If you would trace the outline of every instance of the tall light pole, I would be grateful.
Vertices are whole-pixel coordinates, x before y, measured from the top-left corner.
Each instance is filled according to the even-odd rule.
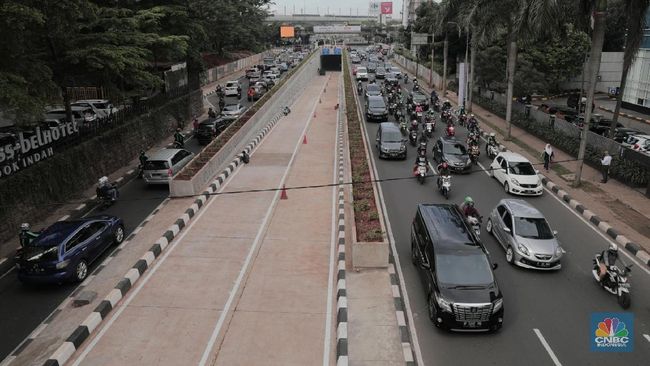
[[[442,93],[443,99],[446,95],[447,87],[447,66],[448,44],[448,34],[446,29],[447,25],[451,24],[455,24],[458,29],[459,39],[461,35],[461,31],[459,23],[454,22],[450,21],[446,23],[445,24],[445,31],[444,50],[443,73],[443,80]]]

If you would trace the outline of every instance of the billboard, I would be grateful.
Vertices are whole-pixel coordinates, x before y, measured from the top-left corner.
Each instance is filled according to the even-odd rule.
[[[369,16],[378,16],[380,13],[380,1],[375,0],[371,0],[369,4]]]
[[[293,38],[295,37],[295,33],[294,28],[293,26],[281,26],[280,29],[280,37],[283,38]]]
[[[380,9],[381,7],[381,14],[385,15],[387,14],[391,14],[393,13],[392,6],[392,2],[381,2]]]
[[[361,26],[337,25],[330,25],[326,26],[313,26],[313,31],[318,34],[327,33],[361,33]]]

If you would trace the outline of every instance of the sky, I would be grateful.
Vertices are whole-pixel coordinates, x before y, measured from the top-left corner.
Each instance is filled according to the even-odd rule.
[[[286,5],[286,14],[292,14],[295,5],[295,13],[300,13],[303,7],[307,10],[303,13],[312,14],[317,14],[315,13],[326,14],[328,7],[330,14],[353,15],[367,15],[370,1],[368,0],[275,0],[275,5],[271,5],[271,10],[284,15],[284,10]],[[402,8],[402,0],[393,0],[393,19],[399,19]]]

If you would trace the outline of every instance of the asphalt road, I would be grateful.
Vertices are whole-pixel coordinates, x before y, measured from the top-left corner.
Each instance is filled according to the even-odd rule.
[[[0,361],[9,355],[36,328],[77,288],[77,284],[47,285],[24,285],[18,281],[15,269],[0,274]],[[124,220],[127,235],[131,233],[169,194],[167,186],[148,186],[140,179],[134,179],[120,188],[120,200],[112,206],[101,212],[120,217]],[[204,147],[199,144],[195,138],[189,138],[184,146],[193,153],[197,153]],[[248,85],[247,78],[243,77],[239,79],[242,84],[242,98],[240,102],[247,107],[251,104],[246,98],[246,92]],[[217,106],[219,101],[215,93],[207,98],[209,103]],[[235,101],[237,97],[226,97],[226,103]],[[104,259],[100,258],[91,267],[91,271]],[[91,211],[88,215],[98,214],[98,211]],[[107,252],[104,257],[111,253]]]
[[[650,272],[644,265],[623,256],[627,263],[634,262],[631,279],[632,306],[628,311],[634,314],[634,351],[630,353],[597,353],[589,351],[593,334],[589,327],[592,312],[624,312],[617,304],[616,297],[603,291],[593,278],[591,272],[593,256],[608,246],[608,240],[547,191],[540,197],[525,199],[544,213],[552,228],[559,232],[559,238],[566,252],[561,270],[554,272],[533,271],[511,266],[506,262],[504,252],[493,237],[482,230],[482,241],[491,254],[491,259],[499,265],[494,274],[504,294],[505,315],[503,328],[495,334],[463,333],[452,333],[439,330],[428,319],[424,289],[410,258],[410,226],[418,203],[461,202],[466,195],[472,196],[485,221],[489,213],[502,198],[515,198],[505,193],[502,186],[482,171],[464,175],[453,175],[449,202],[439,194],[433,176],[422,186],[414,179],[398,180],[381,183],[383,198],[413,316],[419,348],[425,365],[474,365],[478,362],[487,365],[593,365],[602,363],[636,365],[646,364],[650,356],[650,335],[650,317],[650,293],[644,290],[650,288]],[[378,160],[374,140],[378,124],[365,122],[372,149],[371,154],[376,166],[379,179],[411,176],[416,149],[409,144],[407,160]],[[466,128],[456,126],[458,140],[465,142]],[[434,140],[444,132],[442,126],[437,125]],[[479,161],[485,168],[491,162],[484,156]],[[432,161],[430,139],[428,158]],[[484,154],[484,140],[480,151]]]

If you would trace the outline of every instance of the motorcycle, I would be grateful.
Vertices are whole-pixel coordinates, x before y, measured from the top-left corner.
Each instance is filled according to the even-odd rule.
[[[460,114],[458,117],[458,121],[460,126],[464,126],[466,122],[467,118],[465,114]]]
[[[414,92],[418,92],[419,90],[419,85],[414,83],[412,90]]]
[[[478,239],[480,239],[481,230],[482,216],[477,216],[479,217],[473,216],[467,216],[467,221],[470,226]]]
[[[388,111],[389,114],[392,115],[395,113],[396,109],[396,105],[394,103],[390,103],[392,104],[389,104]]]
[[[455,130],[453,126],[454,125],[449,124],[448,125],[445,131],[446,135],[446,137],[454,137],[455,135]]]
[[[409,79],[408,75],[405,75],[404,78],[404,84],[408,84],[409,80]]]
[[[436,100],[433,104],[432,102],[433,110],[435,110],[436,112],[440,112],[441,109],[441,105],[439,100]]]
[[[358,95],[362,95],[363,89],[364,88],[360,85],[358,85],[357,88]]]
[[[418,162],[418,164],[417,168],[415,172],[417,176],[419,184],[424,184],[426,179],[427,167],[425,162]]]
[[[403,136],[405,136],[407,133],[407,125],[406,121],[402,120],[400,122],[400,130]]]
[[[631,303],[630,288],[630,284],[628,281],[628,274],[631,270],[632,265],[628,265],[621,269],[616,266],[611,266],[607,269],[607,273],[601,282],[599,273],[602,256],[599,252],[593,261],[594,267],[593,265],[592,273],[597,282],[607,291],[617,296],[618,302],[621,307],[625,309],[629,308]]]
[[[478,164],[479,157],[480,153],[480,151],[477,145],[470,145],[470,149],[469,153],[470,159],[474,164]]]
[[[425,125],[425,132],[427,137],[429,138],[433,137],[433,133],[434,125],[432,122],[426,122]]]
[[[494,159],[497,156],[498,152],[498,148],[496,144],[490,143],[486,145],[486,154],[490,159]]]
[[[441,194],[447,199],[449,198],[449,195],[451,187],[451,177],[450,175],[440,176],[438,187]]]
[[[473,133],[470,133],[466,141],[466,143],[468,146],[472,146],[474,145],[478,146],[479,144],[479,139],[478,135],[472,132]]]
[[[105,209],[112,205],[119,197],[119,191],[115,183],[111,183],[105,182],[109,186],[107,190],[102,189],[100,186],[96,187],[96,193],[97,201],[101,209]],[[113,198],[109,192],[115,191],[115,197]]]
[[[418,134],[417,130],[414,130],[414,129],[410,131],[409,137],[409,141],[413,147],[417,145]]]

